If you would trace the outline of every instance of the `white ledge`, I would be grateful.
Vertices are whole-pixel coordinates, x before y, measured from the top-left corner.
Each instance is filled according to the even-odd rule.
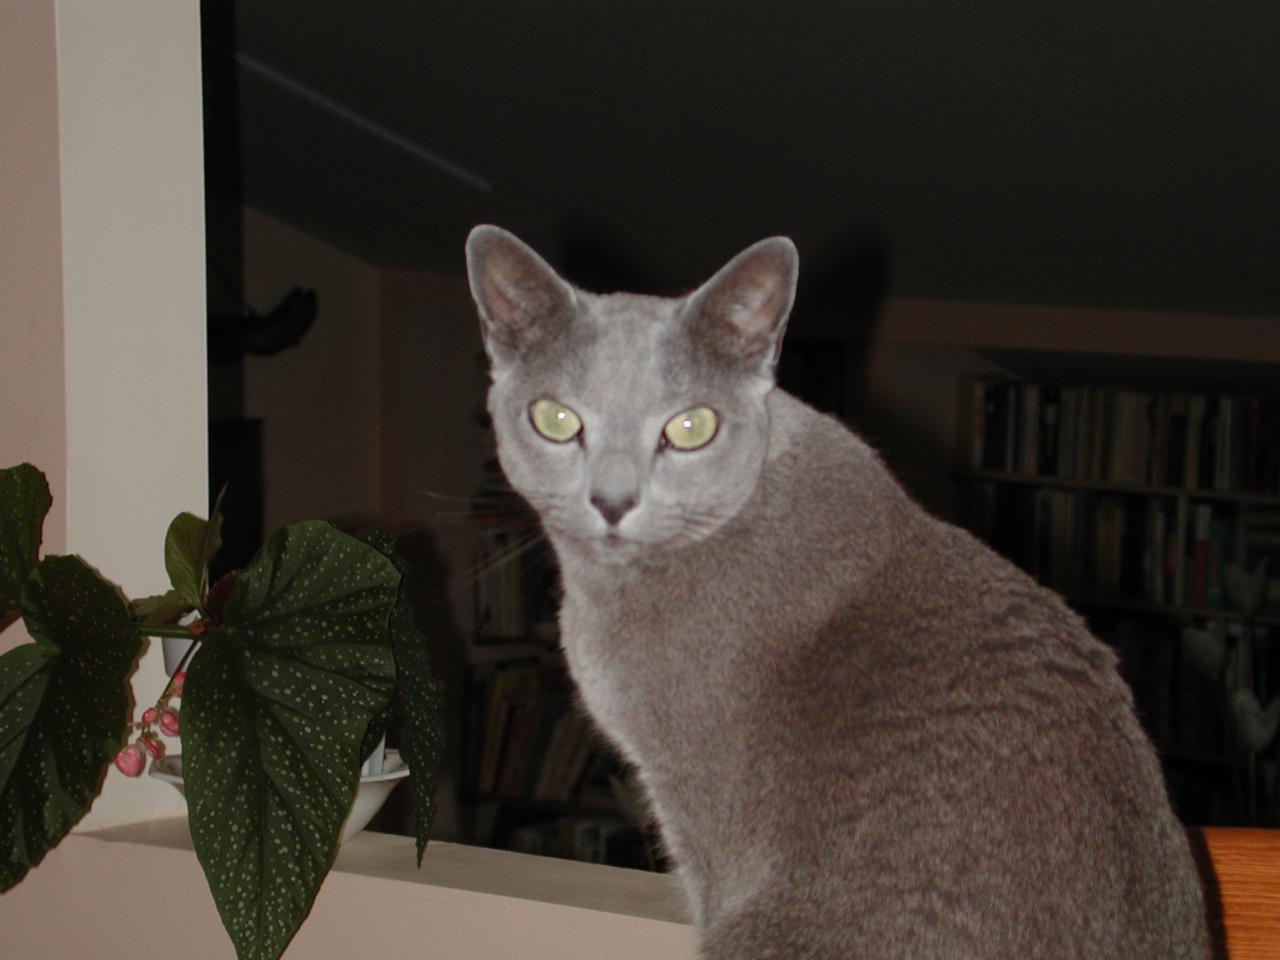
[[[431,957],[435,960],[485,960],[510,957],[552,960],[694,960],[697,946],[676,882],[670,876],[436,842],[429,844],[421,870],[416,868],[413,839],[365,832],[344,845],[308,919],[285,954],[286,958]],[[235,957],[194,856],[185,818],[171,818],[71,835],[14,889],[0,899],[0,927],[14,956],[79,956],[135,958],[142,944],[172,944],[186,960]]]

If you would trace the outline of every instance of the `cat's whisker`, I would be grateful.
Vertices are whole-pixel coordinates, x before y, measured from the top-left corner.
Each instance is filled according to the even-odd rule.
[[[436,590],[429,593],[423,598],[425,603],[434,604],[456,596],[478,583],[484,578],[521,558],[526,553],[535,547],[546,542],[545,537],[539,529],[531,529],[526,535],[480,562],[449,577],[445,584]]]
[[[443,493],[423,487],[416,487],[413,491],[413,495],[431,500],[440,501],[445,501],[462,504],[468,504],[476,501],[477,497],[473,495],[469,496],[463,496]]]
[[[523,525],[528,522],[529,508],[528,502],[510,487],[498,490],[488,490],[477,496],[459,497],[421,488],[415,492],[429,501],[429,509],[424,519],[447,524],[497,523],[508,520],[512,525]]]

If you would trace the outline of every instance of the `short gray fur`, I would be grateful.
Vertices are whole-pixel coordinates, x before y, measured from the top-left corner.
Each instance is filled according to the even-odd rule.
[[[1061,600],[966,533],[927,514],[909,498],[864,441],[775,386],[773,370],[794,292],[799,260],[790,241],[778,237],[755,244],[686,298],[593,294],[571,287],[515,236],[485,225],[467,239],[468,268],[493,372],[489,403],[505,475],[538,512],[561,565],[563,647],[583,700],[602,731],[638,769],[662,835],[680,874],[707,960],[935,958],[1201,958],[1210,955],[1202,895],[1185,834],[1170,810],[1157,759],[1111,653]],[[689,453],[661,443],[664,423],[698,405],[717,411],[720,431],[707,446]],[[537,399],[552,399],[575,411],[584,426],[578,439],[556,444],[533,429],[528,408]]]

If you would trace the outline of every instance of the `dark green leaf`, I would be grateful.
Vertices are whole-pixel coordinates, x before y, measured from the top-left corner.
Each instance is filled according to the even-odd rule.
[[[308,913],[335,854],[339,832],[357,787],[361,742],[372,718],[387,707],[396,675],[386,627],[399,579],[394,566],[376,551],[322,522],[305,522],[277,531],[238,576],[226,604],[222,628],[208,636],[188,669],[183,711],[184,773],[194,845],[225,926],[240,958],[278,958]]]
[[[362,538],[392,560],[401,575],[397,601],[390,618],[390,635],[396,663],[396,704],[402,719],[401,753],[410,768],[410,777],[414,790],[414,817],[418,866],[422,861],[436,812],[436,791],[444,744],[442,717],[443,707],[443,688],[432,672],[425,637],[417,627],[413,608],[409,599],[414,575],[411,566],[395,549],[395,538],[385,531],[375,529],[362,533]]]
[[[390,701],[386,708],[372,719],[363,738],[359,754],[363,761],[368,758],[379,745],[387,732],[393,715],[393,708]]]
[[[212,511],[210,520],[206,521],[189,513],[183,513],[174,518],[167,531],[165,546],[165,564],[173,589],[193,605],[203,610],[208,584],[208,565],[220,549],[222,520],[220,509],[222,494],[220,493]]]
[[[103,774],[125,737],[128,718],[127,679],[142,643],[117,592],[76,557],[47,557],[35,567],[20,598],[25,624],[35,642],[17,647],[0,658],[0,891],[12,887],[83,817],[100,790]]]
[[[0,471],[0,621],[17,608],[23,586],[31,569],[35,565],[42,536],[43,521],[52,503],[49,487],[43,473],[26,463]]]
[[[425,637],[416,625],[412,608],[401,599],[392,615],[390,629],[397,671],[397,703],[402,723],[401,752],[410,769],[410,777],[414,790],[414,810],[417,863],[421,865],[436,812],[436,793],[439,769],[444,748],[444,736],[441,718],[443,707],[443,687],[431,672]]]
[[[374,717],[366,731],[362,744],[360,753],[362,760],[368,757],[375,750],[386,734],[391,722],[394,712],[393,704],[389,702],[386,708]],[[376,527],[369,527],[354,534],[356,538],[376,549],[395,563],[389,551],[394,545],[394,537]]]
[[[193,609],[195,605],[176,590],[171,590],[164,594],[137,599],[129,602],[129,610],[135,620],[147,625],[162,625],[171,624]]]

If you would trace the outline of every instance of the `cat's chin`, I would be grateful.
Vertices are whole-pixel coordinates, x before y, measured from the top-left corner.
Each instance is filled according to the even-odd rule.
[[[634,563],[653,551],[653,545],[612,531],[599,534],[584,535],[561,531],[559,536],[553,535],[552,540],[557,541],[558,549],[567,549],[582,560],[603,566],[620,566]]]
[[[569,552],[580,561],[604,567],[630,566],[645,566],[662,563],[667,555],[704,539],[712,531],[705,531],[702,536],[685,534],[661,539],[643,538],[614,530],[594,530],[587,532],[547,526],[546,530],[558,551]]]
[[[640,557],[646,550],[646,545],[638,541],[623,536],[614,532],[609,532],[588,542],[594,559],[605,564],[618,565],[632,562]]]

